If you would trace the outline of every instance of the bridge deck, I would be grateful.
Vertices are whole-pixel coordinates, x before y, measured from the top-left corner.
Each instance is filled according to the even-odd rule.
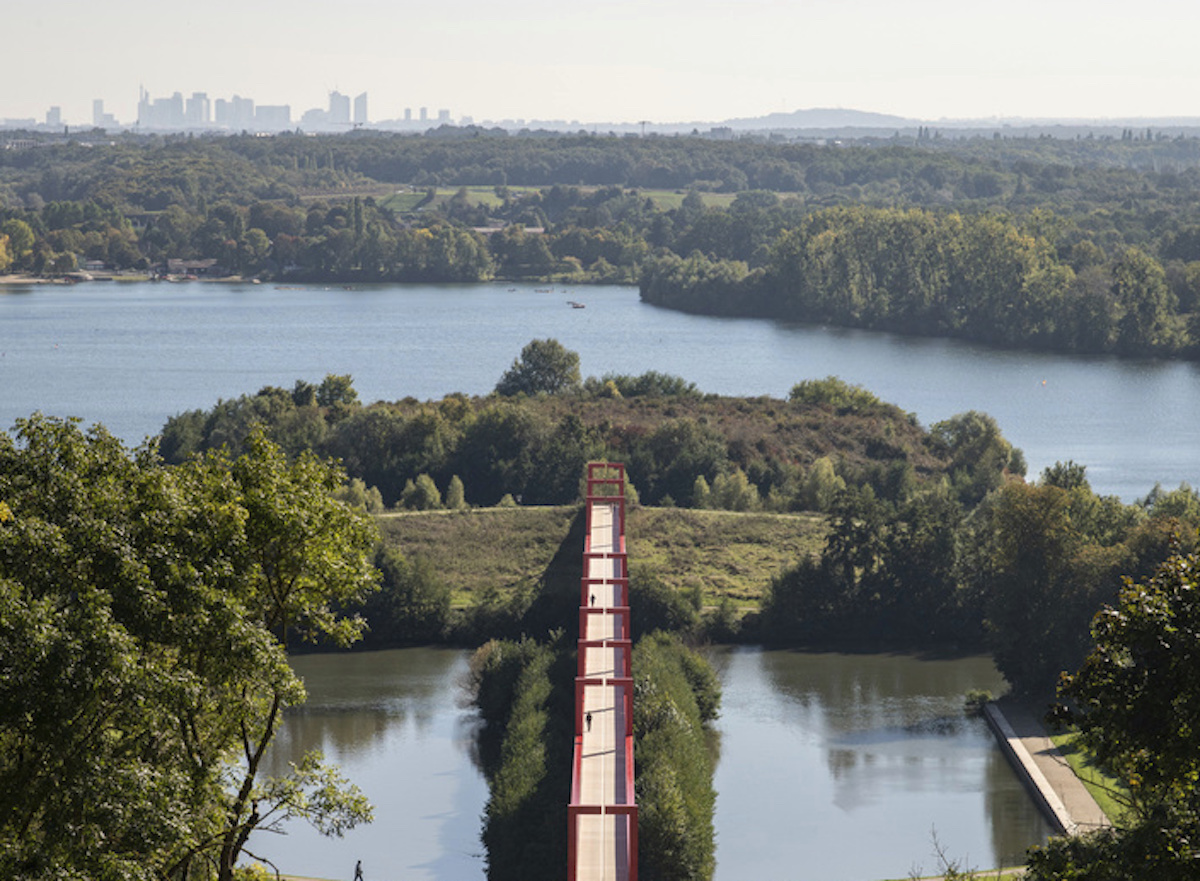
[[[592,498],[589,491],[581,624],[577,725],[575,772],[572,796],[572,850],[574,861],[568,876],[580,881],[636,881],[636,820],[632,787],[631,683],[629,667],[627,576],[624,552],[624,516],[623,498]]]

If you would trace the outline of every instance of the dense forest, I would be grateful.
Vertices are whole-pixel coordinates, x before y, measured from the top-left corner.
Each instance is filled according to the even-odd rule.
[[[330,495],[344,479],[335,465],[305,454],[291,459],[259,434],[247,438],[236,459],[217,452],[171,468],[152,455],[134,454],[101,428],[85,433],[74,423],[35,416],[19,423],[16,438],[0,433],[0,876],[15,879],[234,879],[252,834],[289,818],[305,819],[333,835],[371,819],[367,798],[314,752],[278,777],[266,774],[262,762],[286,708],[304,701],[304,685],[288,664],[288,646],[319,640],[346,647],[360,637],[364,622],[347,612],[375,588],[378,575],[370,560],[378,532],[365,512],[338,502]]]
[[[1187,279],[1200,280],[1200,263],[1173,265],[1178,284],[1172,285],[1162,264],[1138,247],[1127,247],[1111,260],[1088,238],[1062,250],[1037,224],[1056,222],[1056,218],[1038,215],[1021,222],[1000,215],[852,207],[821,210],[773,238],[755,270],[742,260],[714,260],[696,251],[686,259],[673,255],[656,259],[643,266],[642,297],[650,302],[683,310],[736,315],[753,315],[911,333],[958,337],[995,345],[1093,353],[1112,352],[1141,355],[1195,355],[1200,321],[1196,291]]]
[[[463,282],[497,278],[640,284],[644,298],[676,309],[765,316],[973,339],[992,344],[1073,351],[1195,356],[1200,306],[1200,140],[1142,133],[1123,139],[907,139],[827,145],[691,137],[515,136],[474,129],[446,129],[417,137],[363,132],[331,137],[121,137],[0,151],[0,270],[58,275],[91,263],[112,270],[164,271],[167,259],[214,260],[227,273],[296,280]]]

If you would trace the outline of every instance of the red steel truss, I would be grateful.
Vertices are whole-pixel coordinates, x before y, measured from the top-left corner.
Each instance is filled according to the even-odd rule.
[[[624,464],[599,462],[587,465],[586,494],[586,526],[581,587],[572,784],[568,813],[568,881],[637,881],[637,807],[634,790],[633,692],[628,574],[625,541]]]

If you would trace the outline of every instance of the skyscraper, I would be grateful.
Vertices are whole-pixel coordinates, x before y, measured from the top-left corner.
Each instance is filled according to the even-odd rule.
[[[231,106],[232,116],[232,127],[236,130],[253,130],[255,113],[255,101],[250,98],[243,98],[235,94],[232,98]]]
[[[173,128],[181,128],[185,121],[183,95],[179,92],[174,92],[170,99],[155,99],[156,110],[162,104],[164,117],[159,123],[164,127]]]
[[[353,109],[353,121],[356,126],[368,125],[368,97],[366,91],[355,97]]]
[[[255,130],[255,100],[234,95],[231,100],[217,99],[214,108],[215,112],[214,117],[215,124],[235,132]]]
[[[351,121],[350,113],[351,103],[350,97],[335,90],[330,93],[329,100],[329,123],[334,126],[349,125]]]
[[[182,129],[185,125],[184,99],[181,93],[176,92],[169,98],[151,99],[147,91],[142,88],[138,108],[138,124],[143,127],[153,129]]]
[[[196,91],[185,103],[185,120],[189,128],[206,127],[210,122],[210,103],[206,93]]]

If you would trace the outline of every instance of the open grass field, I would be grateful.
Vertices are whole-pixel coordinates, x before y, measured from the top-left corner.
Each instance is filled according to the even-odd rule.
[[[456,195],[460,189],[465,189],[469,201],[474,204],[480,204],[487,208],[495,208],[501,205],[501,199],[496,193],[494,186],[469,186],[465,187],[440,187],[435,189],[434,199],[427,207],[436,207]],[[412,212],[420,201],[425,198],[426,188],[392,187],[390,193],[377,199],[381,205],[397,213]],[[678,208],[686,195],[686,191],[652,189],[638,191],[641,196],[651,199],[659,209],[668,210]],[[701,193],[700,197],[705,207],[727,208],[737,195],[733,193]],[[514,195],[535,192],[547,188],[528,186],[509,186],[508,191]],[[579,187],[581,191],[587,193],[596,191],[597,187]]]
[[[637,508],[630,514],[627,525],[631,570],[644,566],[674,588],[691,593],[698,585],[707,606],[727,596],[739,605],[755,605],[773,577],[802,558],[816,555],[824,545],[827,519],[817,514],[768,514],[670,508]]]
[[[380,205],[398,214],[408,213],[416,209],[417,204],[425,197],[424,191],[409,191],[405,189],[396,191],[378,201]]]
[[[510,591],[535,584],[550,563],[569,530],[577,511],[575,506],[474,509],[459,511],[406,512],[385,514],[378,519],[384,543],[398,547],[407,556],[425,557],[452,590],[452,603],[457,606],[471,604],[488,588]]]
[[[699,585],[706,606],[728,597],[743,607],[755,604],[773,576],[802,557],[818,553],[824,541],[825,519],[818,514],[770,514],[639,507],[630,510],[627,526],[631,570],[646,569],[677,590],[691,592]],[[378,518],[385,543],[398,546],[405,555],[426,557],[452,589],[454,605],[470,604],[490,588],[506,591],[534,585],[559,550],[579,509],[574,506],[477,509],[460,512],[389,513]]]
[[[371,181],[366,181],[362,183],[332,188],[315,188],[299,190],[297,194],[301,201],[307,202],[318,201],[333,203],[350,200],[355,197],[364,198],[371,197],[382,203],[396,194],[401,188],[396,185]],[[421,199],[421,194],[417,194],[415,201]]]

